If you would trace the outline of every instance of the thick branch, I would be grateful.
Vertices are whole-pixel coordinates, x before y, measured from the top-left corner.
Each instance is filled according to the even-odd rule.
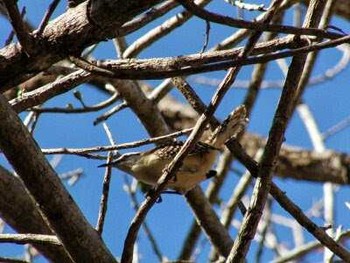
[[[115,262],[115,260],[103,243],[97,233],[89,224],[73,200],[60,181],[57,175],[43,155],[38,146],[22,123],[18,116],[12,109],[4,97],[0,94],[0,148],[23,181],[26,187],[38,204],[41,210],[46,217],[50,225],[55,232],[65,248],[76,262]]]
[[[279,154],[274,172],[275,175],[286,179],[306,180],[307,181],[324,183],[325,182],[332,182],[338,184],[350,184],[350,156],[345,154],[329,150],[323,153],[318,153],[304,149],[290,146],[288,145],[283,145]],[[242,140],[242,144],[250,156],[254,156],[260,147],[264,147],[265,139],[255,134],[245,134]]]
[[[35,202],[31,196],[29,195],[20,179],[10,174],[7,170],[0,166],[0,192],[5,194],[0,194],[0,217],[15,230],[20,233],[45,234],[52,235],[52,231],[38,210]],[[65,263],[69,263],[73,262],[63,248],[64,247],[54,247],[41,244],[36,244],[35,247],[46,257],[52,262],[57,261]]]
[[[47,68],[70,54],[80,54],[84,48],[114,36],[117,29],[121,27],[125,22],[129,21],[135,16],[141,13],[162,0],[131,0],[127,1],[119,0],[106,0],[100,1],[93,0],[86,1],[74,8],[70,8],[62,15],[48,24],[37,43],[35,53],[36,55],[29,58],[20,46],[12,44],[0,50],[0,84],[2,92],[28,79],[28,73],[37,73]]]
[[[227,257],[233,244],[233,241],[228,232],[222,224],[220,220],[213,210],[211,205],[203,192],[200,187],[196,187],[192,190],[186,194],[186,199],[191,207],[196,217],[197,222],[205,232],[207,234],[208,238],[215,247],[220,254]]]

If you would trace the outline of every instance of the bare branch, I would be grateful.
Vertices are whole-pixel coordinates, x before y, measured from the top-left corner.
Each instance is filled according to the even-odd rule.
[[[20,179],[14,176],[1,166],[0,167],[0,192],[7,193],[0,195],[0,215],[6,222],[8,224],[19,233],[27,233],[51,235],[54,233],[47,224],[45,219],[40,212],[32,196],[29,195],[28,192]],[[63,247],[55,247],[37,244],[34,246],[47,258],[52,261],[59,260],[60,262],[69,263],[73,262]],[[22,209],[17,209],[20,203]]]
[[[78,85],[83,83],[91,78],[91,74],[87,73],[83,70],[79,70],[59,79],[40,88],[24,94],[24,95],[19,98],[13,99],[10,103],[16,112],[20,112],[25,110],[31,107],[41,104],[47,100],[53,97],[66,92],[72,89]]]
[[[11,23],[19,41],[23,49],[26,54],[31,55],[33,54],[34,50],[34,40],[28,29],[25,24],[24,25],[23,19],[18,9],[16,1],[12,0],[7,0],[3,2],[7,9],[10,20]]]
[[[195,212],[197,224],[204,230],[208,238],[220,254],[226,257],[229,253],[233,245],[233,241],[228,232],[222,224],[217,216],[213,211],[211,205],[200,188],[196,187],[185,195],[186,199],[191,207]]]
[[[112,172],[112,167],[106,167],[103,182],[102,194],[100,202],[100,206],[96,228],[96,229],[100,236],[101,234],[102,236],[107,209],[108,200],[109,194],[110,183]],[[113,156],[112,152],[110,152],[107,159],[107,163],[112,161]]]
[[[253,64],[264,63],[278,59],[307,53],[323,49],[330,48],[346,43],[350,42],[350,36],[345,36],[338,39],[323,42],[293,49],[293,50],[267,54],[268,50],[255,50],[266,54],[262,56],[255,55],[249,58],[236,58],[241,49],[237,49],[230,51],[209,52],[196,55],[173,58],[158,58],[142,60],[124,60],[100,62],[91,62],[91,64],[98,64],[100,68],[92,67],[85,67],[84,69],[103,76],[125,79],[161,79],[181,75],[197,74],[203,72],[208,72],[226,69],[236,66],[240,66]],[[296,39],[286,38],[292,42],[301,46],[305,44],[302,38],[295,42]],[[285,46],[274,46],[273,49],[278,48],[289,48]]]
[[[118,35],[126,35],[131,33],[139,29],[145,25],[146,24],[162,16],[170,11],[174,8],[178,6],[178,5],[177,1],[173,0],[169,0],[153,8],[149,11],[144,14],[141,15],[132,20],[125,23],[118,31]]]
[[[0,243],[5,243],[5,242],[9,243],[24,244],[28,243],[55,246],[61,246],[61,242],[58,240],[56,236],[52,235],[29,234],[0,234]]]
[[[47,161],[35,142],[21,122],[19,118],[2,95],[0,95],[0,117],[1,121],[0,132],[0,147],[7,158],[23,181],[28,190],[33,196],[55,232],[64,246],[75,261],[82,262],[92,260],[103,262],[115,262],[115,260],[103,243],[95,231],[86,220],[79,209],[61,183],[57,175]]]
[[[164,256],[163,256],[154,236],[149,226],[145,220],[142,225],[143,228],[150,242],[154,252],[160,262],[164,261]],[[133,206],[136,211],[138,210],[140,206],[137,200],[136,193],[136,187],[132,187],[136,184],[131,184],[127,179],[126,174],[124,178],[125,180],[125,185],[126,191],[129,195]],[[136,180],[134,182],[137,184]]]
[[[234,27],[260,31],[266,31],[280,33],[300,35],[311,35],[323,38],[337,38],[343,36],[336,33],[325,32],[325,31],[313,28],[301,28],[289,26],[281,25],[272,25],[274,24],[267,25],[263,23],[251,22],[243,20],[238,19],[234,19],[230,17],[218,15],[200,8],[195,4],[191,1],[187,0],[178,0],[185,8],[197,16],[205,20]]]
[[[52,15],[54,11],[58,5],[60,1],[61,0],[53,0],[51,4],[49,6],[38,28],[37,33],[36,31],[37,36],[40,36],[44,30],[48,23],[50,18]]]
[[[182,25],[186,22],[193,16],[191,12],[185,11],[177,14],[160,25],[151,30],[138,39],[127,48],[123,54],[123,58],[130,58],[135,57],[143,50],[158,40],[171,32]],[[204,6],[208,4],[212,0],[201,0],[197,2],[198,6]]]
[[[29,261],[25,260],[11,258],[5,257],[1,257],[0,255],[0,262],[7,263],[30,263]]]
[[[285,193],[278,188],[272,181],[271,184],[270,193],[273,197],[279,204],[284,209],[294,217],[298,222],[301,225],[323,244],[329,248],[333,252],[341,258],[345,260],[350,260],[350,253],[342,246],[337,243],[330,237],[326,234],[324,229],[318,226],[309,219],[309,217],[304,214],[302,210],[287,197]],[[242,147],[236,140],[231,140],[225,144],[233,153],[238,160],[250,171],[251,175],[257,178],[258,173],[259,169],[258,164],[248,155],[244,151]]]
[[[28,73],[40,72],[70,54],[80,54],[84,48],[105,39],[114,37],[117,29],[132,18],[158,3],[162,0],[145,0],[140,2],[139,0],[131,0],[126,2],[119,0],[105,1],[100,1],[92,0],[86,1],[73,8],[69,8],[64,15],[57,18],[47,25],[41,37],[40,46],[35,47],[36,55],[34,60],[26,56],[17,45],[10,45],[0,50],[1,57],[0,70],[0,80],[1,92],[5,91],[29,78]]]

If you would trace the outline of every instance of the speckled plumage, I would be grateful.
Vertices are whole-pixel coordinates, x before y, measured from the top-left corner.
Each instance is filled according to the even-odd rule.
[[[192,150],[186,157],[183,162],[182,166],[177,173],[175,179],[168,181],[168,187],[180,192],[185,193],[191,189],[196,185],[207,178],[207,174],[215,161],[217,152],[230,137],[236,136],[243,130],[247,122],[245,107],[242,105],[235,109],[221,125],[204,141],[199,141]],[[167,144],[158,146],[148,151],[136,153],[129,153],[121,156],[117,159],[107,165],[111,165],[120,169],[128,173],[133,176],[138,180],[150,185],[156,185],[164,170],[169,164],[182,147],[184,143],[180,141],[174,141]]]
[[[145,152],[145,154],[155,154],[161,159],[167,159],[174,158],[175,156],[179,151],[183,145],[184,143],[181,141],[175,141],[170,143],[162,145],[161,145],[149,151]],[[189,156],[199,154],[205,154],[212,150],[218,150],[210,145],[202,142],[198,142],[197,144],[196,142],[194,149],[193,148],[191,152],[190,150]]]

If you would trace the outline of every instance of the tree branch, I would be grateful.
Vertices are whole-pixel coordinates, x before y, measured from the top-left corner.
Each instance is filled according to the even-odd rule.
[[[37,42],[35,49],[35,57],[30,58],[16,45],[12,44],[0,50],[0,92],[5,91],[29,78],[28,73],[38,73],[71,54],[79,54],[87,47],[93,44],[115,36],[116,31],[126,22],[149,8],[163,0],[131,0],[126,2],[122,0],[105,0],[99,1],[93,0],[89,0],[73,8],[68,9],[65,13],[48,24],[40,37],[40,46]]]
[[[2,243],[9,242],[7,243],[25,244],[29,243],[32,244],[37,244],[55,246],[61,246],[61,244],[57,237],[53,235],[32,234],[0,234],[0,243]]]
[[[114,258],[110,253],[96,232],[87,221],[62,184],[54,171],[40,150],[38,146],[26,129],[17,115],[12,109],[4,97],[0,94],[0,147],[6,157],[23,181],[26,187],[35,199],[50,225],[57,235],[66,249],[74,260],[80,262],[87,262],[92,260],[99,262],[115,262]]]
[[[337,243],[330,237],[326,233],[323,228],[319,227],[309,219],[307,215],[305,215],[301,209],[288,198],[284,192],[279,189],[277,185],[272,182],[271,183],[270,193],[274,199],[278,202],[280,206],[293,216],[296,221],[308,231],[324,245],[345,261],[350,261],[350,253],[342,246]],[[234,140],[230,140],[226,145],[238,160],[248,169],[252,176],[258,178],[259,167],[257,163],[244,151],[242,147],[238,142]]]
[[[0,194],[0,217],[4,219],[13,229],[20,233],[42,234],[51,235],[54,233],[47,224],[46,219],[42,217],[32,196],[29,195],[22,182],[20,179],[14,176],[1,166],[0,167],[0,192],[5,194]],[[37,244],[34,246],[47,258],[51,261],[57,261],[65,263],[71,263],[73,262],[68,254],[63,247],[55,247]]]

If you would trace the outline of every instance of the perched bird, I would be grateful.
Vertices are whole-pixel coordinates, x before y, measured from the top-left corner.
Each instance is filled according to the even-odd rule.
[[[168,182],[167,188],[171,188],[180,193],[184,194],[202,181],[215,175],[215,171],[210,170],[215,161],[218,150],[222,147],[227,140],[234,136],[237,136],[244,128],[248,120],[246,117],[246,110],[243,104],[234,110],[223,123],[219,126],[206,138],[198,142],[189,154],[185,158],[181,167],[174,178]],[[179,141],[175,141],[158,146],[155,148],[144,152],[130,153],[125,154],[113,161],[106,164],[100,165],[100,167],[107,166],[113,166],[131,175],[141,182],[152,186],[156,185],[164,170],[170,163],[184,143]]]

